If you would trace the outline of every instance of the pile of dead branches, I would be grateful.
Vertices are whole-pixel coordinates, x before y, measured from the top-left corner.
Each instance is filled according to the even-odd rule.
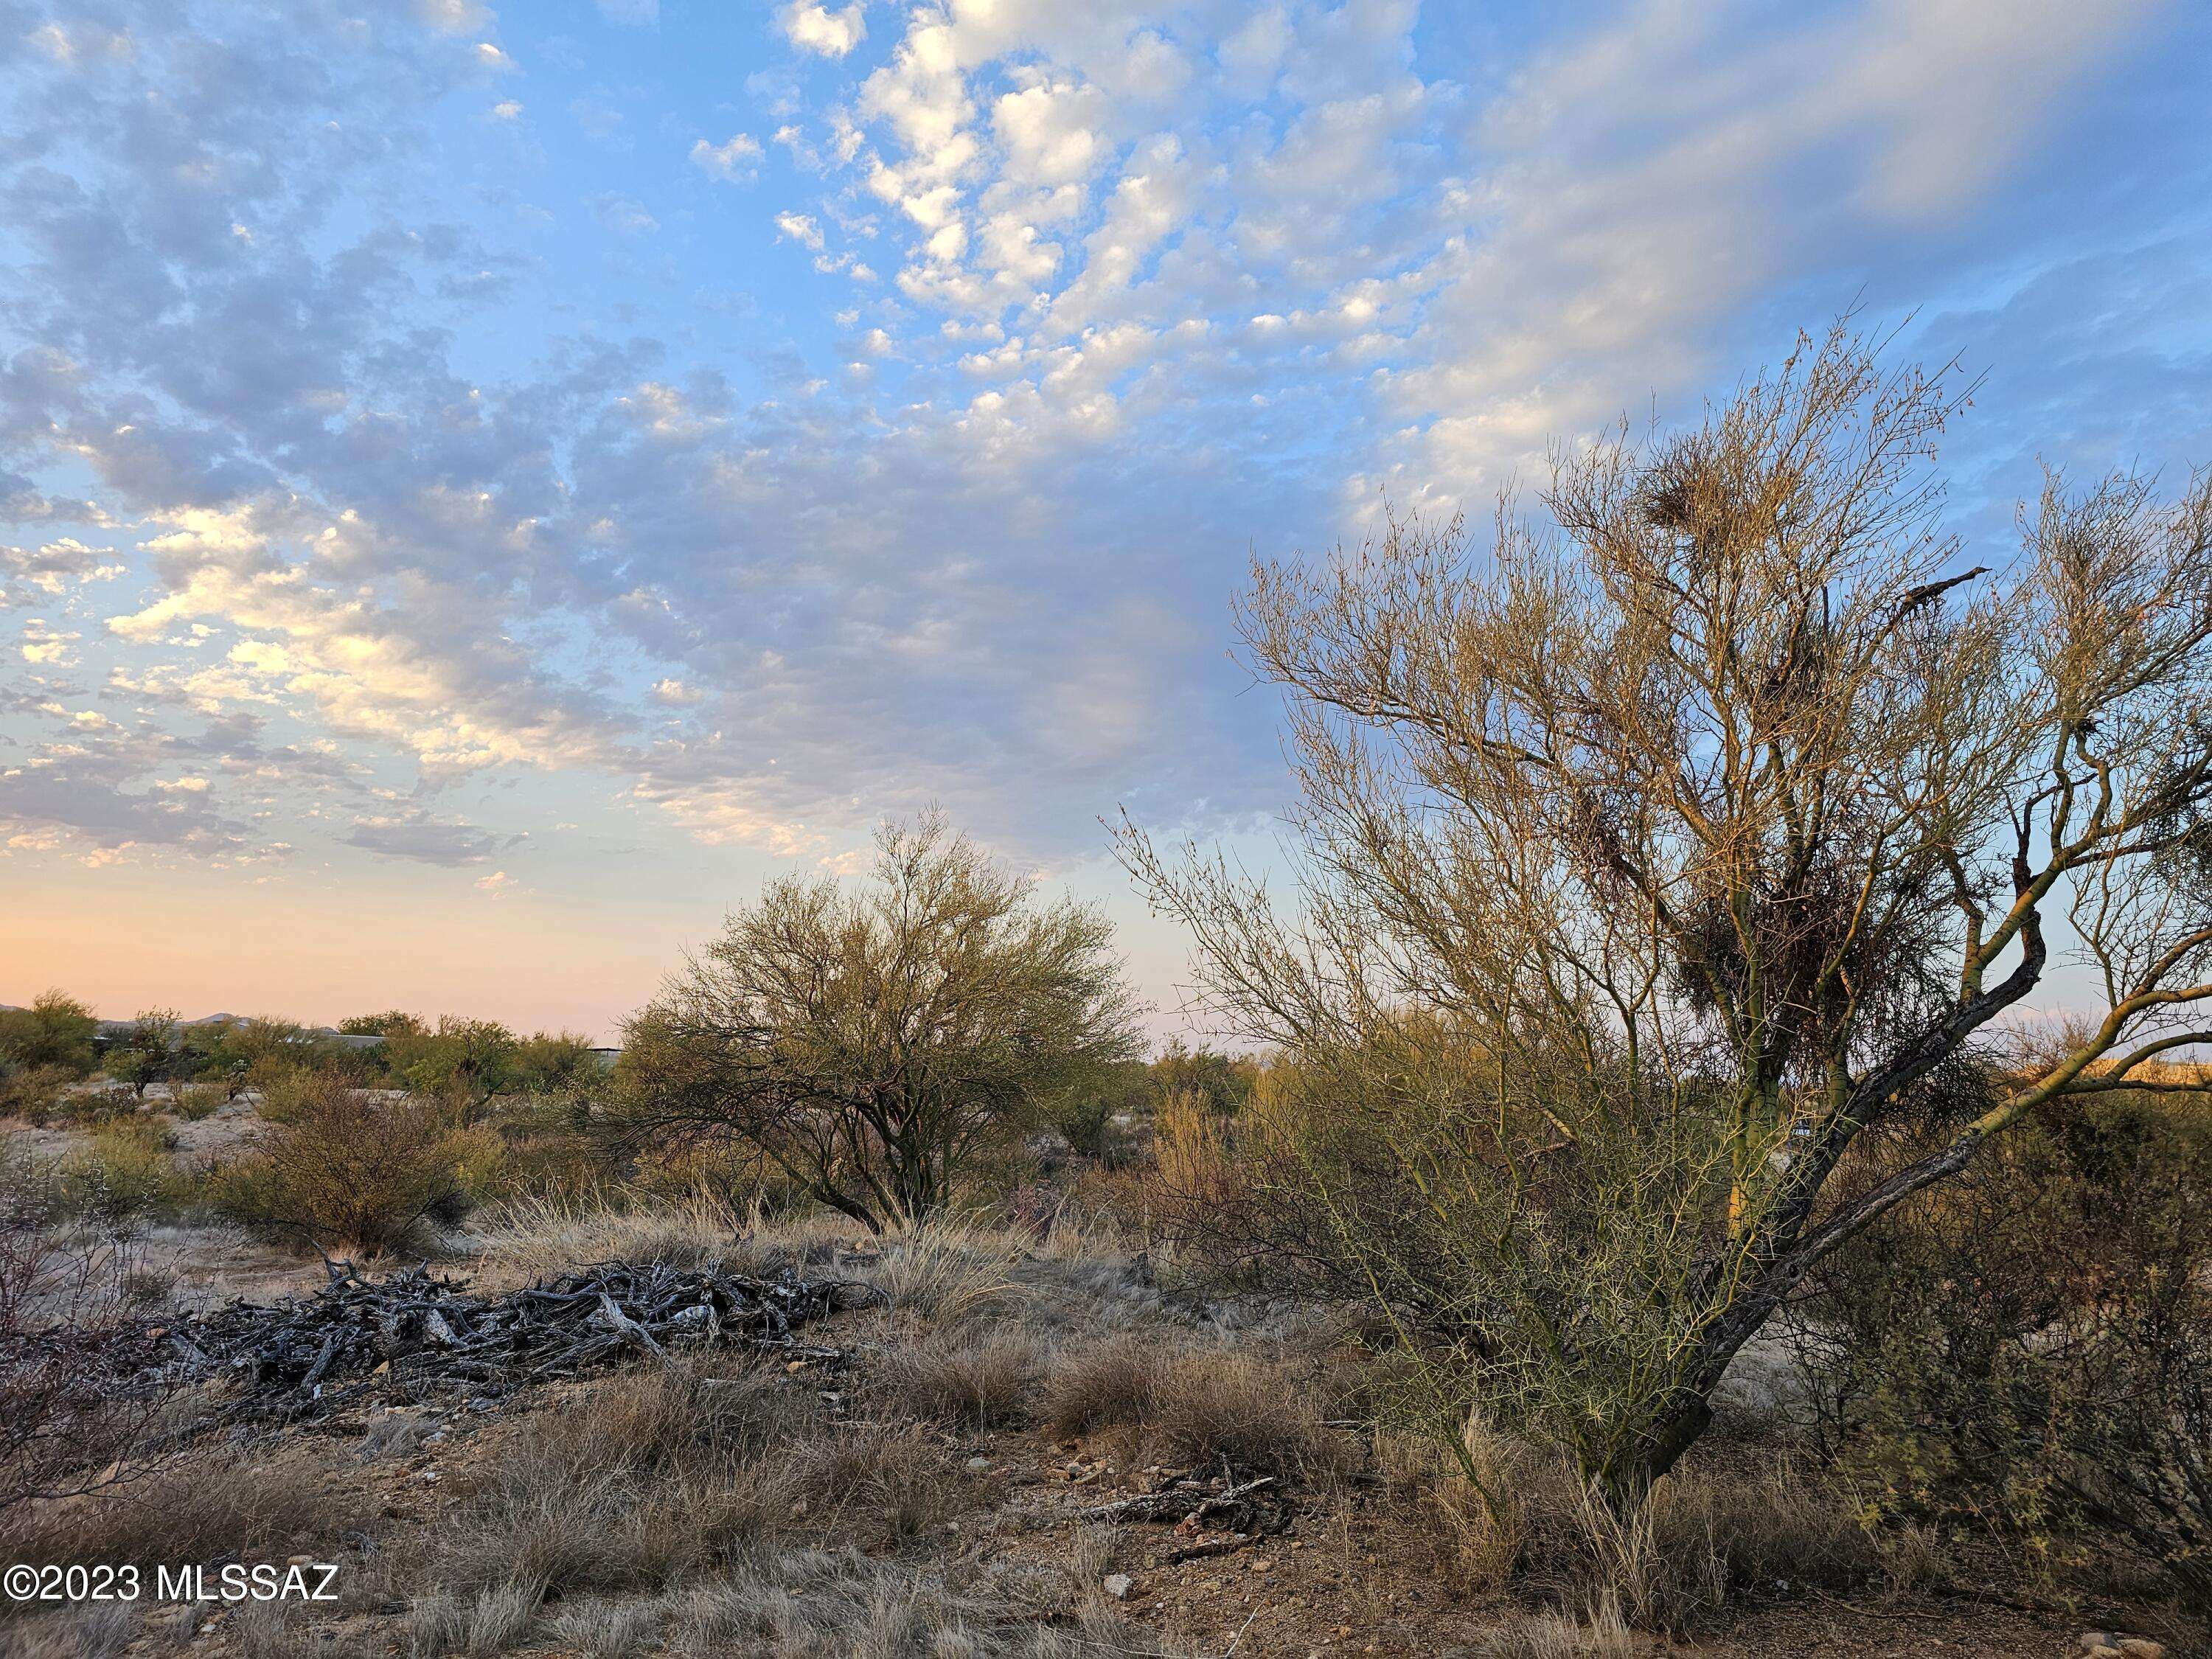
[[[167,1366],[192,1379],[228,1382],[219,1419],[288,1421],[321,1417],[363,1402],[418,1403],[440,1392],[459,1392],[471,1402],[494,1402],[522,1388],[569,1376],[625,1357],[668,1364],[672,1349],[725,1344],[836,1364],[840,1351],[801,1344],[798,1333],[826,1314],[878,1298],[880,1293],[855,1281],[811,1281],[787,1273],[768,1279],[608,1261],[530,1289],[495,1296],[469,1293],[466,1282],[416,1268],[378,1280],[343,1270],[313,1296],[259,1304],[240,1301],[149,1331]]]

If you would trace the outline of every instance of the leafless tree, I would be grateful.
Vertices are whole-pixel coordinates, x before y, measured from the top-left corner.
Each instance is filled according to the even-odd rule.
[[[1104,917],[1071,902],[1039,906],[1028,878],[999,866],[934,814],[879,834],[872,889],[858,894],[830,880],[782,879],[729,919],[726,931],[627,1026],[621,1128],[659,1139],[732,1139],[758,1149],[807,1194],[872,1228],[941,1212],[970,1160],[1098,1067],[1133,1055],[1133,1006]]]
[[[2200,475],[2171,503],[2133,474],[2077,491],[2055,475],[2021,519],[2024,555],[2003,574],[1969,568],[1944,525],[1935,440],[1964,401],[1953,377],[1892,368],[1842,324],[1687,430],[1557,451],[1540,518],[1501,504],[1493,556],[1473,558],[1461,529],[1396,524],[1380,543],[1316,565],[1260,566],[1239,619],[1257,673],[1285,689],[1301,793],[1297,916],[1219,855],[1167,856],[1125,826],[1123,860],[1194,935],[1207,998],[1227,1024],[1281,1052],[1297,1110],[1249,1127],[1260,1235],[1392,1310],[1449,1410],[1484,1400],[1567,1442],[1614,1502],[1632,1505],[1704,1431],[1723,1370],[1814,1263],[1909,1196],[1957,1172],[2023,1114],[2064,1095],[2145,1086],[2143,1067],[2212,1034],[2197,1006],[2212,994],[2211,484]],[[2099,1006],[2080,1035],[2022,1068],[1984,1064],[1996,1034],[2045,979],[2054,949],[2079,951]],[[1903,1123],[1947,1131],[1877,1183],[1840,1178],[1875,1138]]]

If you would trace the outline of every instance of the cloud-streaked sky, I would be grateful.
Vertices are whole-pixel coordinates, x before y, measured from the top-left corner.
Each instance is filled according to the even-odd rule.
[[[849,866],[878,818],[938,801],[995,848],[1113,907],[1149,989],[1170,1003],[1181,949],[1102,860],[1102,815],[1257,841],[1286,792],[1271,702],[1231,661],[1228,605],[1249,560],[1357,538],[1385,509],[1443,514],[1540,475],[1547,438],[1698,404],[1850,304],[1912,354],[1986,376],[1948,454],[1960,527],[1999,556],[2039,463],[2184,469],[2212,456],[2212,15],[2185,0],[1638,0],[1613,4],[976,0],[909,5],[689,0],[0,1],[0,1002],[64,982],[117,1013],[151,1001],[330,1018],[394,1003],[606,1030],[731,904],[781,868]]]

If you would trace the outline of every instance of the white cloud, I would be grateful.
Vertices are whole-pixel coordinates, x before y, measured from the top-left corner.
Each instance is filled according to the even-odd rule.
[[[689,155],[693,164],[712,177],[732,182],[750,182],[757,176],[757,165],[763,155],[762,144],[748,135],[738,132],[718,146],[703,138],[696,141]]]
[[[818,223],[809,215],[787,211],[777,214],[775,221],[780,237],[795,240],[811,249],[819,250],[824,246],[824,236]]]
[[[801,49],[831,58],[842,58],[851,52],[866,37],[866,30],[862,5],[856,1],[836,10],[812,0],[791,0],[780,16],[786,39]]]
[[[493,106],[491,112],[494,117],[504,120],[513,120],[517,118],[524,112],[524,106],[517,100],[509,100],[501,101]]]

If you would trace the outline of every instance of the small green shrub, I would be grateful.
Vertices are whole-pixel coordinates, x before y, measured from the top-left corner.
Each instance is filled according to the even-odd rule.
[[[393,1246],[425,1219],[452,1225],[465,1214],[474,1201],[471,1182],[495,1163],[496,1146],[453,1130],[430,1103],[362,1091],[325,1075],[284,1103],[289,1115],[262,1128],[246,1157],[215,1173],[210,1194],[223,1212],[248,1224],[295,1231],[321,1243],[342,1241],[371,1255]]]
[[[63,1157],[58,1170],[63,1202],[70,1212],[114,1224],[170,1211],[190,1197],[193,1185],[173,1158],[175,1137],[166,1119],[156,1115],[115,1118],[94,1131],[89,1144]]]

